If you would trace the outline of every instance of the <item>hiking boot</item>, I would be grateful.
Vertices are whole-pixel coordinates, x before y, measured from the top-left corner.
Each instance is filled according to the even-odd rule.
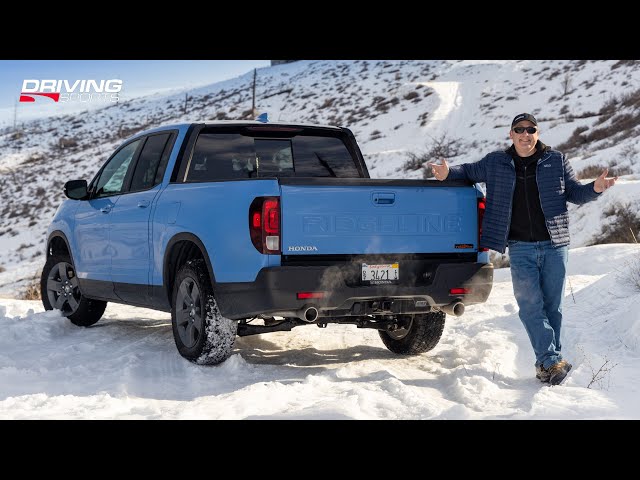
[[[559,385],[565,378],[573,366],[565,360],[562,360],[557,363],[551,366],[548,370],[550,375],[549,380],[550,385]]]
[[[550,380],[550,372],[541,365],[537,366],[536,367],[536,378],[540,380],[540,381],[544,383],[548,383]]]

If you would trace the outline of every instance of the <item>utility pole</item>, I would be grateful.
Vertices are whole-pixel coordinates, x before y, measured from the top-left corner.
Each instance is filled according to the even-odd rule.
[[[257,113],[255,105],[256,89],[256,83],[257,69],[254,69],[253,85],[252,90],[253,90],[252,101],[252,119],[256,119]]]

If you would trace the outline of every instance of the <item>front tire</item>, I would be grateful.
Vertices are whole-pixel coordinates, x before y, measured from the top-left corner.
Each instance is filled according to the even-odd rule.
[[[379,334],[383,342],[388,349],[394,353],[404,355],[417,355],[432,350],[438,343],[443,332],[446,314],[440,311],[423,314],[416,314],[404,319],[406,324],[404,328],[400,328],[394,331],[386,331],[380,330]]]
[[[57,254],[48,257],[42,272],[40,284],[42,302],[45,310],[57,309],[75,325],[88,327],[100,320],[107,306],[107,302],[98,300],[89,299],[83,296],[80,290],[74,266],[69,256]]]
[[[175,343],[180,354],[187,359],[200,365],[210,365],[222,363],[231,355],[235,341],[237,330],[237,322],[222,316],[217,305],[204,261],[199,259],[190,261],[180,268],[175,281],[172,299],[172,326]]]

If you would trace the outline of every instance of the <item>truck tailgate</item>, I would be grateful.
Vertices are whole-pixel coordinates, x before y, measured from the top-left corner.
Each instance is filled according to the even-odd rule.
[[[435,253],[459,253],[476,251],[478,246],[478,212],[477,190],[471,185],[461,182],[442,183],[433,181],[408,180],[352,179],[281,179],[282,255],[343,254]]]

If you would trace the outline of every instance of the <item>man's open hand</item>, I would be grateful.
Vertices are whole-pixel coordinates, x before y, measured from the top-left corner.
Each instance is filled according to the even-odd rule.
[[[594,183],[594,190],[596,193],[600,193],[604,191],[614,185],[618,177],[606,178],[608,171],[606,167],[602,174],[598,176]]]
[[[437,180],[442,181],[446,179],[449,173],[449,167],[444,157],[442,160],[442,164],[439,165],[434,163],[429,163],[428,166],[431,167],[434,176]]]

